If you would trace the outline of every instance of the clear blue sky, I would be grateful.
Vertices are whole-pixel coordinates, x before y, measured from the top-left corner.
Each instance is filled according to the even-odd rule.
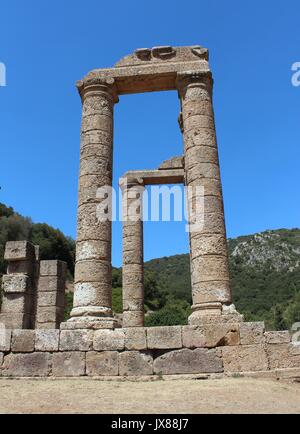
[[[215,80],[214,100],[223,186],[228,237],[233,237],[273,228],[300,227],[300,174],[299,165],[300,149],[300,89],[291,85],[291,64],[300,60],[299,1],[248,1],[232,0],[188,1],[166,0],[105,2],[97,0],[78,1],[74,0],[10,0],[1,3],[0,50],[0,61],[7,65],[7,87],[0,87],[0,144],[1,148],[0,201],[15,208],[20,213],[31,217],[36,222],[45,222],[60,229],[66,234],[75,237],[81,103],[74,83],[94,67],[110,67],[120,58],[138,48],[162,45],[202,45],[210,49],[210,62]],[[128,169],[155,168],[163,160],[182,153],[182,141],[177,122],[179,107],[176,92],[165,92],[121,97],[116,109],[114,177],[115,181]],[[145,229],[145,259],[187,252],[188,246],[184,223],[147,223]],[[121,259],[121,226],[114,223],[113,263],[119,266]]]

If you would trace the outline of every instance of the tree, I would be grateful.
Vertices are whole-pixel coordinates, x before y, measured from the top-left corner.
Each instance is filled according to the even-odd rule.
[[[272,309],[273,314],[274,318],[274,326],[275,330],[284,330],[287,328],[283,317],[283,308],[280,304],[276,304]]]
[[[187,324],[188,318],[191,313],[191,309],[189,304],[184,300],[180,300],[170,299],[167,303],[163,308],[146,316],[145,319],[145,326],[161,326],[182,325]]]

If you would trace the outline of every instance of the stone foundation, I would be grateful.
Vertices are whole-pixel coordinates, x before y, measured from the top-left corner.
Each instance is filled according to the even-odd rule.
[[[135,327],[111,330],[1,330],[2,338],[0,342],[0,376],[5,377],[135,377],[141,377],[203,374],[208,375],[255,375],[270,376],[279,370],[283,376],[300,368],[300,343],[292,342],[289,332],[265,332],[263,323],[252,323],[212,324],[198,326],[142,327]]]

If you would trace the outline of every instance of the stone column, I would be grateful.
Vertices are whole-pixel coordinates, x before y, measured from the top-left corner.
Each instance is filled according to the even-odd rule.
[[[144,187],[142,181],[135,179],[121,178],[120,185],[122,189],[123,233],[123,260],[122,277],[123,311],[123,327],[142,327],[144,324],[144,298],[143,243],[143,197]]]
[[[70,321],[76,329],[78,322],[78,327],[114,328],[115,322],[112,315],[112,287],[111,264],[111,223],[109,209],[105,218],[102,211],[103,201],[108,200],[109,193],[104,193],[103,188],[112,186],[113,134],[113,113],[114,105],[118,100],[114,79],[100,76],[85,79],[77,84],[82,100],[83,106],[81,136],[80,165],[79,192],[77,231],[74,303]]]
[[[229,279],[229,269],[223,203],[222,192],[212,99],[212,91],[213,81],[210,72],[198,73],[187,73],[178,73],[177,86],[181,101],[181,127],[183,132],[185,155],[185,182],[187,187],[188,197],[189,230],[192,290],[193,305],[192,314],[189,319],[189,324],[198,324],[213,315],[220,315],[234,308],[228,307],[231,303],[231,295]]]

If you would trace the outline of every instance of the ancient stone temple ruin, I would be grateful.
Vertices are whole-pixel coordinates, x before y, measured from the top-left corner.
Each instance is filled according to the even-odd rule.
[[[289,332],[266,332],[263,322],[247,323],[232,304],[221,181],[212,100],[213,82],[208,60],[208,50],[199,46],[181,47],[164,46],[138,50],[122,59],[113,68],[92,70],[77,86],[82,100],[82,119],[74,301],[70,319],[63,323],[63,310],[65,265],[57,261],[39,261],[37,248],[27,243],[7,243],[5,256],[8,261],[8,273],[3,278],[3,300],[0,320],[3,325],[0,343],[0,371],[3,376],[138,376],[191,374],[229,375],[243,372],[250,375],[291,376],[300,368],[300,346],[292,338]],[[107,197],[100,194],[98,190],[112,185],[113,153],[113,121],[114,107],[120,95],[154,91],[177,91],[180,101],[179,124],[183,137],[183,155],[164,161],[157,170],[135,171],[133,167],[120,180],[123,197],[123,321],[120,325],[112,312],[111,220],[100,218],[98,211]],[[144,187],[154,184],[181,184],[188,188],[188,209],[192,296],[192,312],[187,326],[144,327],[143,231],[142,208]],[[198,203],[204,203],[199,215]]]

